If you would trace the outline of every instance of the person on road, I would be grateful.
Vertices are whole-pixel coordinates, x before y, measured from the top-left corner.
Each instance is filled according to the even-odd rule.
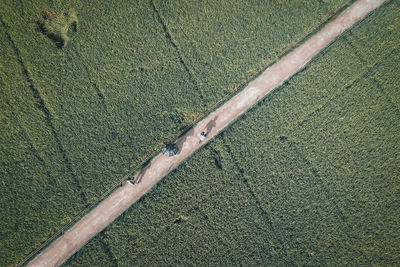
[[[197,136],[199,136],[200,142],[205,140],[207,136],[207,134],[203,131]]]

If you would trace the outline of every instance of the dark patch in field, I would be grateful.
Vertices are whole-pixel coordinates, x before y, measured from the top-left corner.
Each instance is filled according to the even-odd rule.
[[[223,169],[222,162],[221,152],[216,150],[210,146],[214,161],[215,164],[218,169],[221,170]]]
[[[175,219],[173,223],[175,224],[179,224],[188,220],[189,218],[185,216],[182,215],[180,216],[179,217]]]
[[[282,135],[278,138],[280,138],[280,141],[285,142],[283,141],[287,141],[287,136],[286,135]]]

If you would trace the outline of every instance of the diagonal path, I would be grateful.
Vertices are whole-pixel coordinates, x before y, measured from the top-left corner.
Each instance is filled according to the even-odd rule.
[[[371,12],[382,5],[387,0],[358,0],[332,21],[324,26],[318,33],[311,37],[304,43],[268,69],[239,93],[200,122],[177,142],[180,152],[177,156],[170,157],[160,154],[153,159],[150,165],[136,175],[135,180],[141,180],[138,184],[133,185],[128,182],[118,189],[55,241],[27,265],[30,266],[58,266],[72,255],[146,193],[159,181],[197,150],[265,96],[303,68],[309,61],[347,29],[364,18]],[[198,135],[205,130],[207,134],[206,140],[200,142]]]

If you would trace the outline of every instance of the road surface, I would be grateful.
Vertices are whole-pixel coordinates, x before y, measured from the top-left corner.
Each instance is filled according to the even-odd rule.
[[[320,31],[268,69],[239,93],[200,122],[177,142],[180,153],[176,156],[170,157],[160,154],[154,158],[148,166],[136,175],[135,179],[140,179],[140,183],[133,185],[128,182],[118,189],[49,246],[28,264],[28,266],[58,266],[72,255],[146,193],[159,181],[184,160],[216,135],[257,102],[300,70],[317,54],[347,29],[364,18],[371,12],[383,4],[386,0],[358,0],[332,21],[324,26]],[[199,135],[203,130],[207,133],[207,138],[200,143]]]

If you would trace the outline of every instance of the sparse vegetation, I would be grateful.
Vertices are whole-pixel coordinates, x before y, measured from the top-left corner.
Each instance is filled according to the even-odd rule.
[[[57,45],[60,48],[64,47],[70,39],[68,35],[68,31],[72,31],[76,32],[78,25],[78,19],[74,10],[69,10],[61,14],[57,14],[46,11],[41,12],[39,16],[37,21],[38,25],[40,31],[54,41]]]

